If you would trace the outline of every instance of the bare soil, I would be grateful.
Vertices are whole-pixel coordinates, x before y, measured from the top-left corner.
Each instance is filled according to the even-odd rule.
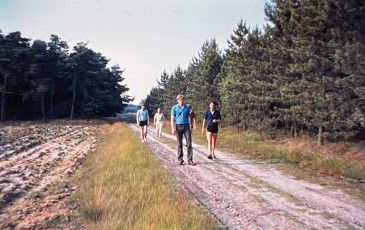
[[[69,182],[76,169],[80,166],[82,160],[88,152],[92,151],[96,142],[95,134],[97,131],[97,126],[42,124],[33,125],[29,124],[24,124],[20,125],[9,125],[0,127],[0,229],[69,229],[76,228],[75,218],[77,213],[77,204],[67,202],[74,193],[77,188],[75,185]]]
[[[156,138],[152,129],[150,128],[147,145],[164,166],[176,177],[179,184],[190,192],[200,205],[215,217],[228,229],[365,229],[365,203],[346,194],[341,189],[326,187],[293,178],[280,172],[275,165],[241,158],[226,152],[216,151],[217,159],[211,160],[206,158],[207,147],[193,143],[195,166],[177,164],[176,143],[174,136],[164,133],[162,139]],[[86,155],[94,149],[98,130],[97,125],[23,124],[14,126],[0,126],[0,229],[83,229],[77,222],[77,202],[69,202],[77,188],[70,180]],[[131,124],[130,126],[139,138],[139,128]]]

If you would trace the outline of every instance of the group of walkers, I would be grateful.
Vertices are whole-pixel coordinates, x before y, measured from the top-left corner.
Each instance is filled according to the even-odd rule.
[[[185,137],[187,152],[187,157],[188,165],[197,165],[193,160],[192,133],[196,128],[196,116],[191,105],[186,104],[184,101],[184,95],[180,94],[176,97],[177,104],[174,105],[171,110],[171,133],[176,136],[177,142],[177,154],[179,165],[184,165],[183,154],[183,137]],[[221,116],[219,110],[216,110],[217,102],[211,101],[209,105],[209,109],[205,112],[202,124],[202,134],[206,133],[208,144],[208,149],[209,153],[207,157],[209,159],[217,159],[214,153],[217,141],[218,129],[218,125],[221,120]],[[140,125],[142,142],[147,142],[147,128],[149,125],[149,120],[148,111],[143,103],[138,111],[136,116],[137,124]],[[161,139],[162,136],[162,128],[165,118],[160,108],[158,108],[153,121],[156,128],[156,136]]]

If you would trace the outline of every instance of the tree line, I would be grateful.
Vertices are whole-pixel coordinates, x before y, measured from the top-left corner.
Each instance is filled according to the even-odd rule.
[[[22,37],[20,32],[14,32],[4,35],[0,29],[0,84],[1,122],[8,120],[43,120],[61,118],[67,118],[72,119],[76,118],[93,119],[108,116],[114,116],[116,112],[120,112],[133,98],[126,94],[129,88],[122,84],[124,80],[123,72],[118,65],[107,67],[109,60],[101,54],[87,47],[87,43],[79,42],[70,52],[67,42],[63,41],[56,35],[51,35],[49,43],[38,39],[31,43],[31,39]]]
[[[317,138],[319,145],[325,140],[350,139],[365,129],[365,2],[360,0],[270,0],[265,5],[265,13],[268,23],[261,28],[257,27],[249,28],[241,19],[228,40],[228,47],[224,51],[220,50],[214,38],[207,41],[203,44],[197,56],[193,57],[186,70],[179,66],[170,74],[163,72],[157,82],[157,86],[151,89],[145,100],[151,110],[160,107],[168,115],[178,93],[185,94],[188,102],[193,105],[195,111],[200,117],[207,110],[210,99],[218,101],[223,118],[223,125],[234,126],[239,130],[252,130],[270,132],[274,130],[281,130],[296,137],[301,133]]]

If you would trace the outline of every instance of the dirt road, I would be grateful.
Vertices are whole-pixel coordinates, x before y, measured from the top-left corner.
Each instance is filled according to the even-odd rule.
[[[290,177],[279,172],[273,165],[262,163],[255,163],[246,159],[241,159],[231,154],[219,151],[215,151],[218,159],[210,160],[206,158],[207,147],[196,144],[193,145],[194,153],[194,160],[198,164],[194,166],[184,165],[179,167],[177,160],[175,137],[164,133],[162,140],[155,138],[154,132],[151,128],[147,144],[153,152],[161,161],[165,167],[175,175],[178,180],[197,200],[229,229],[365,229],[365,204],[347,195],[339,190],[327,188]],[[135,126],[131,125],[138,135],[139,130]]]
[[[241,159],[231,154],[218,151],[216,153],[218,159],[209,161],[206,157],[206,146],[194,145],[194,159],[198,164],[194,166],[184,165],[178,167],[176,158],[175,137],[164,132],[162,139],[154,138],[154,131],[150,129],[147,145],[167,169],[177,178],[178,182],[192,194],[200,204],[219,220],[229,229],[365,229],[365,203],[350,197],[339,190],[327,188],[292,178],[279,172],[274,165],[254,162],[246,159]],[[97,126],[41,124],[43,125],[0,126],[0,229],[67,229],[76,228],[73,219],[77,212],[77,206],[67,202],[74,193],[76,186],[67,182],[81,163],[86,154],[93,150],[96,142],[95,135],[98,131]],[[130,125],[138,138],[139,134],[138,126]]]

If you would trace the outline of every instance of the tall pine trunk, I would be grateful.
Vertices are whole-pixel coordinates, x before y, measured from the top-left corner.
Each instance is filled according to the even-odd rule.
[[[6,111],[6,100],[7,84],[7,79],[9,74],[7,73],[5,73],[4,78],[4,87],[2,93],[1,111],[1,122],[3,123],[5,121]]]
[[[53,117],[53,103],[54,87],[52,83],[52,87],[50,91],[50,106],[49,115],[49,119],[51,119],[52,121]]]
[[[45,98],[44,93],[42,93],[41,98],[41,105],[42,113],[42,117],[43,123],[46,119],[44,118],[46,118],[45,113]]]
[[[294,121],[292,121],[291,131],[292,137],[293,135],[296,140],[297,138],[297,125],[295,119]]]
[[[76,73],[74,76],[72,88],[73,95],[72,104],[70,116],[70,120],[72,120],[74,116],[74,110],[76,98]]]
[[[318,135],[317,144],[318,146],[323,145],[323,127],[321,124],[319,127]]]

